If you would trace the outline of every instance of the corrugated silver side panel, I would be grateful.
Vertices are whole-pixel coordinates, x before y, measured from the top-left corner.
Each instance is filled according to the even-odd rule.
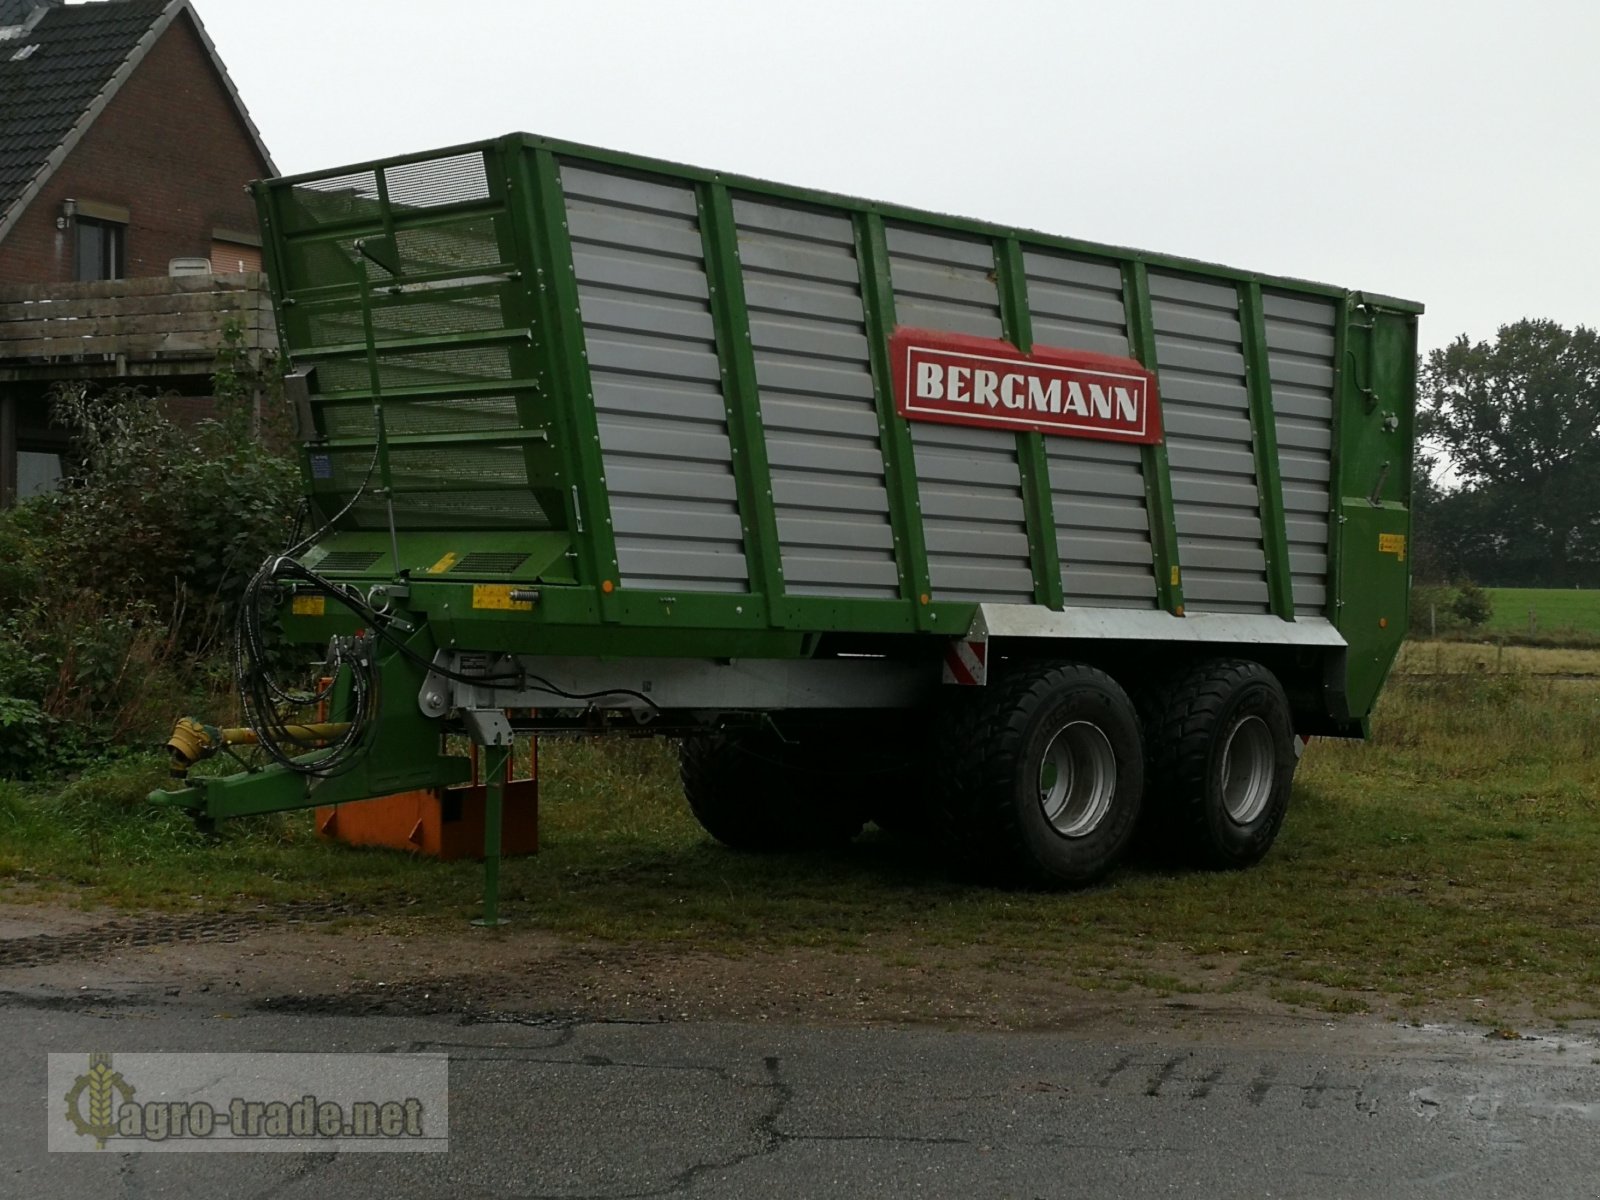
[[[1250,612],[1270,611],[1236,287],[1151,271],[1149,277],[1160,384],[1186,608],[1195,611]]]
[[[1050,435],[1044,437],[1066,603],[1154,609],[1157,598],[1140,450],[1139,446]],[[1120,269],[1112,265],[1055,254],[1025,250],[1024,261],[1034,344],[1127,356],[1129,349]]]
[[[893,598],[900,594],[852,224],[846,217],[735,196],[733,206],[787,594]]]
[[[1267,293],[1263,300],[1291,570],[1293,600],[1296,617],[1324,614],[1327,604],[1331,456],[1333,433],[1336,305],[1331,301]]]
[[[747,590],[747,568],[693,186],[605,172],[564,162],[561,173],[622,585],[636,588],[735,592]]]
[[[914,421],[910,421],[932,589],[939,599],[1030,602],[1034,595],[1015,435],[1007,431]],[[998,338],[1003,335],[992,247],[988,242],[888,225],[887,236],[897,321],[901,325]]]

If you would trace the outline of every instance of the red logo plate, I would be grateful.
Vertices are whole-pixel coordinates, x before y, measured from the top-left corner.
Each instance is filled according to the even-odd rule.
[[[896,409],[906,419],[960,424],[1137,443],[1157,443],[1163,438],[1156,377],[1134,360],[1085,351],[1040,347],[1025,355],[1005,341],[903,327],[896,330],[890,340]]]

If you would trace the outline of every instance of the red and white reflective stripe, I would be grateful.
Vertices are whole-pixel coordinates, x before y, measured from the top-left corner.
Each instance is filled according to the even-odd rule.
[[[943,683],[965,686],[981,686],[986,684],[987,674],[987,644],[984,640],[964,639],[947,644],[944,657]]]

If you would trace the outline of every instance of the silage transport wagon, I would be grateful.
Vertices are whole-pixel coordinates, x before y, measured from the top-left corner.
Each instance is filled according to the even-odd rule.
[[[179,787],[157,797],[209,820],[454,784],[469,770],[443,739],[463,734],[500,755],[517,729],[680,735],[685,792],[705,828],[736,848],[791,848],[848,839],[867,822],[934,832],[1002,877],[1082,885],[1112,869],[1139,824],[1178,853],[1212,866],[1254,863],[1277,836],[1305,736],[1359,737],[1406,628],[1416,303],[759,182],[520,134],[487,142],[255,185],[314,532],[256,577],[240,635],[248,731],[181,722],[172,742]],[[313,697],[276,684],[266,670],[262,613],[276,611],[291,643],[328,648],[327,687]],[[224,778],[188,777],[193,761],[239,741],[261,743],[274,765]],[[292,707],[316,701],[323,721],[293,725]]]

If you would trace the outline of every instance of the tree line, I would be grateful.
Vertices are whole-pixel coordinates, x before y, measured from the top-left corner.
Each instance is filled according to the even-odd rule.
[[[1600,587],[1600,334],[1584,326],[1568,329],[1553,321],[1527,319],[1501,327],[1493,341],[1472,342],[1466,335],[1429,354],[1419,369],[1418,449],[1414,470],[1413,507],[1414,578],[1420,583],[1470,579],[1487,586]]]

